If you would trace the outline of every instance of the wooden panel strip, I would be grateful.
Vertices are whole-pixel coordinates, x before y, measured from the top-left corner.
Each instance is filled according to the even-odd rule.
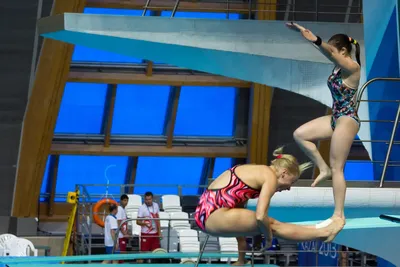
[[[248,153],[249,155],[248,162],[258,164],[267,164],[267,159],[269,134],[270,111],[272,100],[273,88],[260,84],[254,83],[251,89],[250,105],[249,134],[249,143]],[[263,10],[270,10],[274,8],[276,9],[276,0],[257,0],[257,12],[256,16],[258,20],[266,20],[275,18],[273,12],[263,12]]]
[[[47,159],[50,149],[56,121],[65,85],[67,79],[74,46],[72,45],[48,39],[44,39],[42,48],[37,67],[34,83],[28,100],[27,109],[24,120],[20,149],[14,194],[12,216],[19,217],[35,217],[37,212],[37,200],[39,196]],[[68,12],[79,13],[84,11],[85,0],[55,0],[53,8],[52,15],[60,14],[64,12]]]
[[[148,77],[153,75],[153,62],[151,61],[147,61],[146,72],[146,76],[148,76]]]
[[[53,144],[51,148],[51,154],[56,155],[93,155],[116,156],[177,156],[200,157],[221,157],[244,158],[246,157],[247,150],[246,146],[240,147],[213,146],[209,147],[187,146],[173,146],[171,149],[164,146],[148,146],[126,145],[112,145],[109,147],[105,147],[101,145],[71,144]]]
[[[259,109],[260,111],[259,104],[260,104],[258,100],[259,98],[260,91],[257,84],[253,84],[253,87],[251,88],[250,99],[250,108],[249,117],[250,115],[249,122],[249,127],[248,150],[248,163],[256,163],[257,161],[257,148],[258,142],[257,144],[258,133],[257,135],[258,127],[258,123]]]
[[[159,85],[182,86],[220,86],[244,88],[251,88],[251,83],[249,82],[239,80],[215,75],[202,75],[198,74],[192,75],[159,74],[154,74],[151,76],[141,73],[95,72],[89,72],[73,71],[69,73],[68,81],[73,82],[115,84],[140,84]]]

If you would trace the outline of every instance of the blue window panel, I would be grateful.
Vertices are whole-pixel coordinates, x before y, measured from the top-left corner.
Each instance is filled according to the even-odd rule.
[[[73,55],[72,60],[76,62],[95,62],[118,63],[141,63],[143,59],[138,59],[123,55],[120,55],[112,52],[104,51],[100,50],[76,45]],[[95,8],[85,8],[84,13],[87,14],[99,14],[112,15],[135,16],[142,16],[142,10],[117,9]],[[150,16],[150,12],[147,12],[146,16]]]
[[[49,177],[50,171],[49,169],[50,165],[50,158],[51,156],[49,154],[47,161],[45,170],[42,182],[41,190],[40,192],[41,194],[48,193],[47,190],[47,185]],[[45,201],[46,198],[40,197],[40,202]]]
[[[204,158],[184,157],[140,157],[138,163],[135,184],[171,185],[171,187],[143,187],[137,186],[134,188],[135,194],[143,194],[147,191],[151,191],[154,194],[178,194],[178,189],[176,185],[191,185],[194,187],[188,188],[182,187],[182,195],[195,195],[198,191],[198,187],[203,168]]]
[[[174,16],[174,17],[181,18],[194,18],[213,19],[227,19],[227,14],[225,13],[211,12],[183,12],[177,11]],[[238,20],[240,17],[240,15],[235,13],[230,13],[229,12],[228,19],[233,20]],[[172,13],[172,11],[163,11],[160,16],[170,17]]]
[[[111,133],[113,134],[134,135],[162,135],[163,133],[164,122],[167,108],[170,89],[170,86],[137,85],[119,85],[117,91],[115,107]]]
[[[57,121],[55,131],[55,133],[68,133],[91,134],[99,134],[101,129],[105,102],[107,91],[107,84],[75,83],[67,83],[65,88]]]
[[[212,178],[216,178],[220,175],[225,171],[232,167],[232,158],[216,158],[215,162],[213,175]]]
[[[86,187],[92,201],[97,201],[102,198],[106,197],[114,199],[118,202],[121,191],[120,186],[110,186],[107,188],[106,184],[109,183],[110,185],[117,184],[125,184],[126,171],[128,162],[128,157],[122,156],[84,156],[66,155],[64,156],[60,156],[56,189],[56,193],[67,193],[71,191],[75,191],[75,186],[78,184],[100,184],[103,186],[94,186]],[[57,198],[54,200],[64,202],[66,198]]]
[[[230,87],[209,87],[190,86],[186,87],[182,87],[180,97],[174,133],[177,136],[233,136],[234,128],[235,99],[236,93],[236,88]]]
[[[344,174],[346,180],[349,181],[374,181],[373,165],[374,164],[369,161],[347,161],[345,165]]]

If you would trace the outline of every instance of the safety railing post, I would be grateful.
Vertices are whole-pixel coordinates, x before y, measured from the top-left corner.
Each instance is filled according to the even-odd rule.
[[[379,187],[383,187],[386,171],[388,166],[389,160],[391,153],[392,148],[394,141],[397,129],[398,122],[400,117],[400,104],[399,102],[397,112],[390,139],[387,152],[386,155],[382,172],[380,179],[380,183]]]
[[[169,254],[170,248],[170,233],[171,221],[169,218],[168,222],[168,226],[167,237],[167,251]]]
[[[176,1],[171,14],[171,18],[173,18],[174,17],[177,10],[179,6],[180,2],[180,0],[176,0]]]

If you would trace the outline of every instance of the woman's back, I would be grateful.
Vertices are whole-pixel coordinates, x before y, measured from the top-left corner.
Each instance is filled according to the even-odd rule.
[[[265,165],[245,164],[243,165],[236,166],[224,172],[213,181],[208,188],[210,190],[214,190],[221,189],[229,185],[231,181],[232,175],[234,175],[238,178],[245,184],[254,189],[260,190],[262,186],[266,179],[272,179],[276,178],[274,174],[270,168]]]

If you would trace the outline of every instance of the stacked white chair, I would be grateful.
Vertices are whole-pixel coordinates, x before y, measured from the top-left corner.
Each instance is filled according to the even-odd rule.
[[[129,223],[130,226],[132,230],[132,235],[135,236],[140,236],[141,234],[141,226],[139,225],[137,225],[137,220],[131,220]],[[137,212],[129,212],[128,214],[128,218],[131,219],[137,219]]]
[[[161,212],[159,213],[160,223],[160,227],[163,228],[168,228],[170,216],[170,214],[166,212]]]
[[[0,235],[0,256],[7,256],[8,252],[9,254],[9,249],[11,241],[14,239],[18,238],[18,237],[12,234],[4,234]]]
[[[142,204],[142,197],[140,195],[134,194],[130,194],[128,195],[129,199],[127,206],[125,208],[126,212],[137,212],[139,208]]]
[[[164,211],[169,213],[182,211],[182,209],[180,201],[180,197],[177,195],[164,195],[160,198],[162,199],[163,209]]]
[[[190,229],[189,217],[188,213],[184,212],[172,212],[174,213],[170,213],[171,223],[171,227],[178,231],[181,230]]]
[[[31,253],[33,253],[33,256],[37,257],[38,255],[38,251],[34,246],[32,242],[26,239],[22,238],[13,238],[15,239],[11,239],[9,247],[9,256],[18,257],[28,256],[32,256]]]
[[[186,229],[178,231],[179,235],[180,252],[187,253],[199,253],[200,251],[200,244],[198,236],[198,232],[195,230],[189,229]],[[182,258],[181,261],[182,262],[189,260],[195,261],[198,259],[196,258]]]
[[[230,238],[220,237],[219,240],[221,254],[237,254],[238,252],[238,244],[236,238]],[[225,262],[232,261],[230,262],[237,261],[237,258],[231,258],[225,257],[227,258],[221,258],[221,262]]]

